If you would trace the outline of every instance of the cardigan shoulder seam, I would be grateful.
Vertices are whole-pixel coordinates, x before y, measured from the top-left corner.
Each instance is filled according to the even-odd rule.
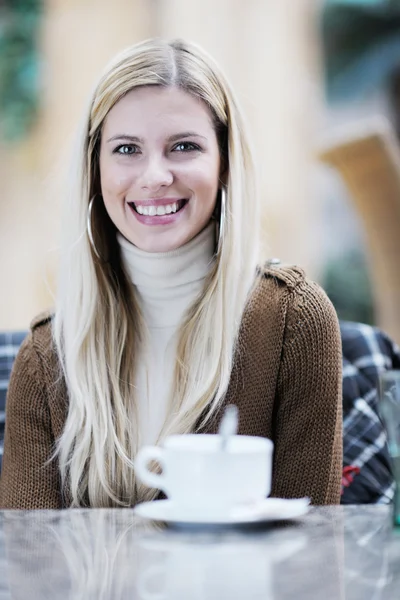
[[[55,314],[51,311],[47,311],[39,314],[33,319],[30,325],[30,334],[33,346],[43,371],[44,368],[44,363],[46,363],[49,357],[54,351],[55,348],[52,333],[52,320]]]
[[[306,278],[304,270],[295,265],[283,265],[279,264],[275,265],[267,261],[260,269],[260,274],[265,278],[271,278],[286,284],[288,288],[292,290],[305,282]]]
[[[42,326],[47,325],[52,320],[53,316],[54,316],[52,311],[44,311],[39,314],[31,321],[30,326],[31,331],[34,332],[34,331]]]

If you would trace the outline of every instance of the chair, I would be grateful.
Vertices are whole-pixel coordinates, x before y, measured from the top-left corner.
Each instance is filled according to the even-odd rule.
[[[400,273],[398,267],[398,257],[400,253],[400,238],[398,234],[400,227],[400,147],[397,134],[389,119],[376,115],[363,120],[358,119],[354,124],[346,123],[343,129],[332,131],[318,153],[321,161],[337,170],[349,192],[349,200],[353,203],[364,229],[366,245],[368,249],[369,267],[374,289],[374,301],[383,329],[392,333],[400,341],[400,322],[398,316],[398,308],[400,301]]]
[[[343,456],[342,504],[377,503],[388,503],[392,500],[394,492],[394,484],[384,428],[379,416],[378,409],[379,396],[378,389],[379,374],[390,369],[400,369],[400,349],[386,334],[376,327],[359,323],[340,321],[343,356]]]
[[[3,450],[5,419],[5,407],[6,395],[12,367],[14,360],[21,344],[27,333],[26,331],[20,331],[16,332],[0,332],[0,473],[1,471],[1,466]]]

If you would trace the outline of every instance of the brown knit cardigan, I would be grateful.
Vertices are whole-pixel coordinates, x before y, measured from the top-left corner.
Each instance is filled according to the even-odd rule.
[[[275,443],[272,494],[279,497],[310,497],[314,504],[334,504],[340,501],[342,458],[341,344],[337,315],[325,294],[316,284],[305,279],[303,272],[295,267],[267,267],[261,270],[256,287],[243,316],[232,374],[225,402],[237,404],[240,416],[239,433],[270,438]],[[61,489],[57,460],[48,462],[57,439],[62,432],[68,408],[68,396],[65,383],[59,376],[59,362],[52,342],[51,317],[42,315],[33,321],[30,334],[24,342],[15,361],[7,397],[4,455],[0,487],[0,508],[41,509],[68,507],[68,496]],[[220,410],[212,422],[200,432],[216,432],[221,414]]]

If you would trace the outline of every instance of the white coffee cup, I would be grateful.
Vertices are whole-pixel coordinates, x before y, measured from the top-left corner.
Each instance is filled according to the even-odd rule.
[[[236,506],[261,500],[270,495],[271,487],[273,444],[271,440],[260,437],[236,435],[229,438],[226,449],[222,449],[220,435],[198,434],[189,434],[171,436],[165,440],[162,447],[150,446],[144,447],[139,451],[135,461],[135,468],[138,478],[148,486],[162,490],[172,502],[186,514],[193,513],[222,514]],[[148,465],[154,460],[162,467],[162,473],[158,474],[149,470]]]

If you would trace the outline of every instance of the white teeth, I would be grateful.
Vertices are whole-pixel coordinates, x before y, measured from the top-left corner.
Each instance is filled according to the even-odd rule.
[[[162,216],[167,214],[176,213],[179,206],[179,202],[175,202],[171,204],[157,206],[153,205],[147,206],[139,205],[135,205],[136,211],[140,214],[146,216]]]

